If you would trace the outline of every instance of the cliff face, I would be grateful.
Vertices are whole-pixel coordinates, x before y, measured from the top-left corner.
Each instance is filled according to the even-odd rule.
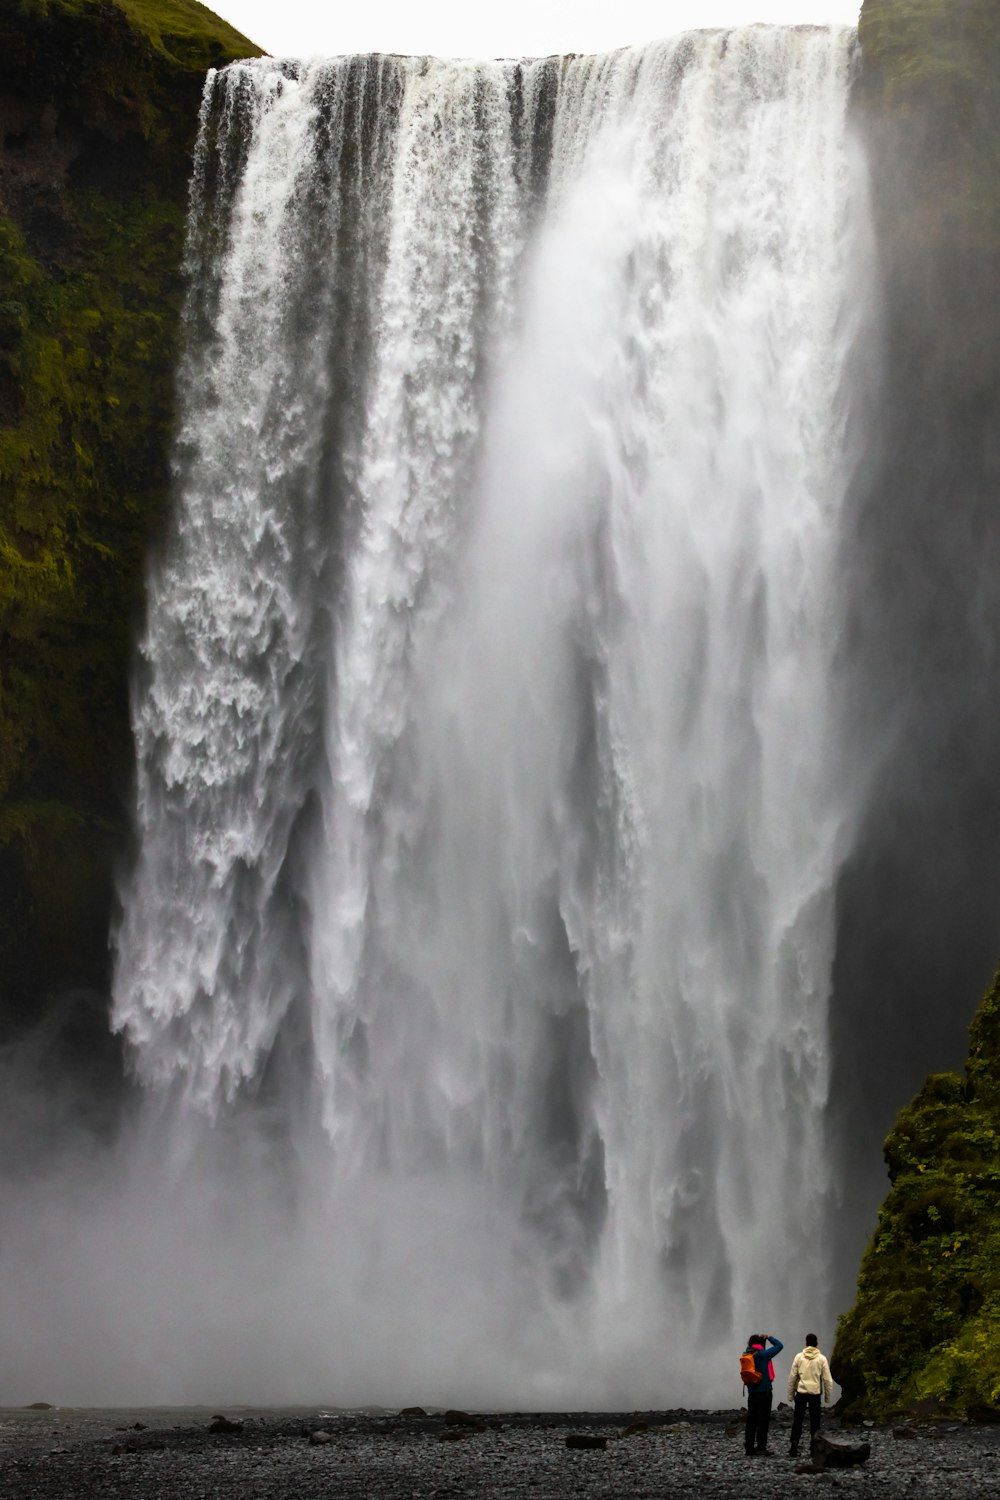
[[[877,395],[866,415],[866,456],[855,485],[844,548],[849,625],[843,644],[850,735],[844,759],[869,786],[857,842],[838,891],[838,930],[832,1014],[832,1132],[842,1151],[838,1298],[847,1301],[860,1247],[855,1237],[884,1188],[875,1144],[925,1073],[961,1065],[967,1023],[997,964],[1000,875],[1000,662],[995,627],[1000,607],[1000,321],[995,292],[1000,270],[1000,13],[993,0],[866,0],[859,20],[863,57],[855,104],[870,166],[882,299]]]
[[[997,894],[1000,889],[1000,654],[996,647],[1000,597],[1000,310],[1000,11],[992,0],[865,0],[859,29],[864,55],[858,112],[868,143],[884,290],[884,396],[874,416],[876,441],[857,495],[852,648],[864,662],[850,718],[862,728],[853,755],[876,768],[863,839],[841,890],[834,1038],[833,1106],[844,1142],[845,1221],[858,1214],[859,1140],[890,1123],[880,1112],[897,1106],[885,1085],[959,1063],[965,1022],[998,960]],[[932,1397],[966,1408],[1000,1403],[997,1182],[1000,993],[994,983],[972,1028],[972,1050],[965,1076],[936,1073],[900,1115],[885,1145],[892,1186],[862,1265],[856,1307],[841,1323],[835,1361],[847,1400],[876,1411]],[[849,1045],[867,1034],[879,1037],[878,1047]]]
[[[47,990],[106,983],[112,859],[122,845],[130,767],[127,691],[131,645],[141,602],[143,563],[165,509],[187,178],[205,69],[260,50],[193,0],[11,0],[0,11],[0,910],[0,1034],[36,1008]]]

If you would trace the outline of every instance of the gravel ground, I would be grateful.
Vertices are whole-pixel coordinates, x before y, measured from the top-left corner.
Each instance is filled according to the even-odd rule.
[[[9,1500],[220,1500],[355,1500],[420,1500],[498,1497],[502,1500],[622,1500],[626,1497],[696,1497],[700,1500],[737,1500],[753,1496],[784,1497],[836,1490],[844,1496],[946,1500],[1000,1495],[1000,1429],[987,1427],[924,1427],[910,1440],[895,1438],[890,1427],[843,1435],[871,1440],[872,1454],[865,1466],[817,1475],[799,1475],[787,1455],[788,1417],[783,1412],[772,1426],[771,1457],[746,1459],[735,1413],[550,1414],[484,1413],[469,1422],[447,1421],[444,1413],[407,1415],[377,1410],[231,1409],[219,1414],[242,1426],[231,1432],[209,1432],[215,1414],[205,1409],[53,1410],[0,1410],[0,1495]],[[605,1449],[570,1449],[565,1441],[570,1433],[608,1439]],[[329,1441],[310,1442],[310,1433],[329,1433]]]

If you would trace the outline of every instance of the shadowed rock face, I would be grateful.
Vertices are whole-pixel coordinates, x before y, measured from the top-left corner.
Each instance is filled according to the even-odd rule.
[[[993,624],[1000,606],[1000,575],[993,562],[1000,537],[1000,332],[993,293],[1000,267],[1000,97],[995,82],[1000,51],[1000,16],[988,0],[955,5],[933,0],[866,0],[859,25],[864,61],[857,96],[858,117],[869,155],[883,287],[881,396],[874,406],[844,561],[851,611],[843,651],[850,678],[847,763],[870,783],[857,846],[841,882],[833,1018],[832,1116],[843,1169],[839,1301],[848,1300],[859,1240],[883,1181],[874,1146],[923,1073],[958,1063],[968,1020],[997,957],[996,889],[1000,888],[1000,788],[995,773],[1000,744],[1000,663]]]
[[[259,50],[192,0],[171,5],[23,1],[0,16],[0,579],[0,1037],[32,1018],[47,992],[83,985],[105,988],[112,860],[123,839],[122,796],[130,776],[127,682],[134,621],[140,607],[143,562],[164,510],[187,181],[203,76],[208,65]]]

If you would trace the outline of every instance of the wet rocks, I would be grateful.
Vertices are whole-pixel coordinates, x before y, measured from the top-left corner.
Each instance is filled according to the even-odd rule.
[[[921,1440],[894,1440],[890,1426],[877,1424],[860,1445],[830,1422],[828,1443],[842,1449],[871,1447],[871,1459],[848,1468],[788,1461],[779,1447],[766,1459],[746,1459],[741,1441],[724,1437],[733,1412],[482,1412],[485,1435],[446,1422],[440,1409],[418,1419],[364,1409],[335,1411],[304,1408],[263,1413],[239,1411],[243,1432],[219,1438],[208,1433],[208,1417],[197,1412],[9,1412],[0,1450],[3,1500],[105,1500],[110,1494],[154,1500],[186,1500],[209,1495],[218,1500],[324,1500],[405,1500],[418,1494],[428,1500],[633,1500],[637,1496],[669,1496],[671,1500],[742,1500],[763,1485],[769,1500],[809,1500],[809,1490],[850,1490],[854,1500],[996,1500],[1000,1490],[1000,1427],[939,1424],[940,1442],[931,1446],[926,1428],[914,1423]],[[317,1432],[330,1434],[328,1443],[309,1440]],[[136,1430],[139,1415],[150,1427]]]

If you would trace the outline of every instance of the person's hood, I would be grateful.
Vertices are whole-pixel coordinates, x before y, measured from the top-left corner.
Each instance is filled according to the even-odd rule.
[[[819,1348],[813,1345],[806,1345],[802,1352],[802,1357],[806,1360],[817,1360],[822,1357]]]

